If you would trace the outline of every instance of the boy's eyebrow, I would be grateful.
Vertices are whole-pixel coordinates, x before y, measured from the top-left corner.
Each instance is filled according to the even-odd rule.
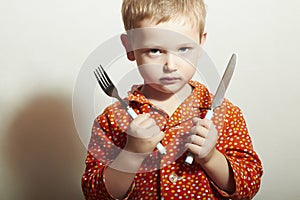
[[[177,45],[180,46],[193,46],[194,47],[199,45],[194,42],[190,42],[188,43],[184,43]]]
[[[149,47],[159,48],[162,48],[163,45],[162,44],[154,43],[146,43],[141,46],[148,48]]]
[[[199,45],[193,42],[188,42],[190,43],[183,43],[175,44],[177,43],[170,45],[165,45],[157,43],[146,43],[142,45],[144,49],[145,48],[147,48],[151,47],[149,48],[165,49],[171,49],[175,47],[177,48],[182,47],[195,47],[199,46]]]

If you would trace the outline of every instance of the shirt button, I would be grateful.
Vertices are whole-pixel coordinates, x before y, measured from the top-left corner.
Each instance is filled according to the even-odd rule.
[[[175,183],[179,180],[183,179],[181,178],[183,177],[179,177],[176,173],[172,172],[169,176],[169,178],[170,182]]]

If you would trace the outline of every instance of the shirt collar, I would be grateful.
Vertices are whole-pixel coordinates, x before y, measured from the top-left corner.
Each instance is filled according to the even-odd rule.
[[[196,81],[190,80],[189,83],[193,88],[193,90],[191,94],[184,102],[188,101],[190,106],[195,107],[201,109],[209,109],[211,105],[211,98],[212,96],[204,85]],[[152,104],[140,91],[140,90],[143,85],[143,84],[139,85],[136,85],[132,86],[131,91],[128,92],[128,99],[131,103],[133,101],[141,104],[148,104],[152,106]]]

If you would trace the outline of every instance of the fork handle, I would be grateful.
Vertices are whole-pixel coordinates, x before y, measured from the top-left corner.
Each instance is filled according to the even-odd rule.
[[[134,119],[138,116],[134,110],[129,106],[127,106],[126,109],[127,113],[131,116],[132,119]],[[164,146],[160,143],[159,142],[156,146],[156,147],[160,153],[164,155],[168,153],[167,152]]]
[[[129,106],[127,106],[126,109],[127,113],[131,116],[132,119],[134,119],[138,116],[134,110]]]
[[[194,159],[194,154],[190,152],[189,152],[185,160],[185,163],[190,164],[192,164]],[[212,110],[208,110],[208,112],[206,114],[205,118],[211,120],[211,119],[213,116],[213,110],[211,109]]]

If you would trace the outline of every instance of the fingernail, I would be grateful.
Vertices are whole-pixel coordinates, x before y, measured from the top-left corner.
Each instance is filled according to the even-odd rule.
[[[187,142],[190,142],[190,144],[193,140],[193,135],[192,135],[188,137]]]
[[[195,116],[192,120],[195,125],[197,123],[199,118],[196,117]]]

